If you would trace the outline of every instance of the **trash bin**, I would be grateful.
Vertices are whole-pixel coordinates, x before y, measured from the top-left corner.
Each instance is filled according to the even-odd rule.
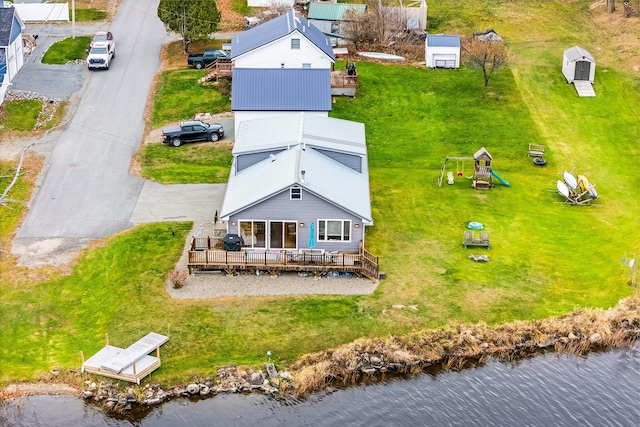
[[[229,251],[236,252],[241,250],[241,237],[236,234],[227,234],[222,238],[223,248],[224,250]]]

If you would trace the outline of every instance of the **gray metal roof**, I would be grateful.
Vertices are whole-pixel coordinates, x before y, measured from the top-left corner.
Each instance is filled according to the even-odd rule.
[[[231,216],[268,199],[296,185],[324,200],[360,218],[366,223],[372,223],[368,170],[368,167],[360,173],[312,149],[303,149],[302,144],[281,152],[237,173],[232,167],[221,211],[221,219],[227,219]],[[301,170],[305,170],[304,182],[301,178]]]
[[[589,52],[578,46],[575,46],[564,51],[564,55],[571,61],[582,60],[588,60],[595,63],[594,59]]]
[[[363,123],[302,113],[301,112],[260,119],[244,121],[240,123],[233,148],[233,155],[270,151],[276,149],[287,149],[299,145],[361,156],[367,156],[365,128]]]
[[[14,21],[14,17],[15,9],[12,7],[0,7],[0,46],[9,46],[12,42],[11,38]]]
[[[330,69],[288,69],[284,68],[270,69],[234,68],[232,83],[232,102],[231,107],[233,111],[328,111],[332,110],[330,73]]]
[[[436,47],[460,47],[460,40],[459,36],[455,35],[437,35],[427,34],[427,46]]]
[[[309,23],[307,19],[303,16],[296,17],[295,12],[291,10],[287,13],[234,36],[231,43],[231,58],[234,59],[244,54],[281,38],[295,31],[296,31],[309,40],[323,52],[333,61],[335,61],[331,44],[328,38],[319,30],[314,26]]]

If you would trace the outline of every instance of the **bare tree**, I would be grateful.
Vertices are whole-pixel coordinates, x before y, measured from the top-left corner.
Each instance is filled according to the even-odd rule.
[[[614,13],[616,9],[615,8],[615,0],[606,0],[606,5],[608,14],[609,13]]]
[[[360,49],[366,47],[385,48],[392,44],[394,39],[394,35],[398,32],[404,30],[406,19],[402,19],[404,14],[400,8],[396,8],[386,7],[381,0],[369,0],[365,14],[361,13],[354,9],[348,10],[344,15],[343,35],[347,38],[355,45],[356,49]]]
[[[484,86],[487,87],[490,79],[494,71],[504,66],[508,63],[508,58],[506,48],[502,41],[483,41],[474,36],[467,38],[463,41],[462,48],[464,54],[463,57],[470,67],[482,69],[484,78]]]

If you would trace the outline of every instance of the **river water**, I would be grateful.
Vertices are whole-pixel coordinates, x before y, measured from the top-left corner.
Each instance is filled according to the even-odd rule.
[[[398,378],[375,384],[319,393],[304,401],[278,401],[262,395],[221,395],[203,400],[178,399],[128,418],[111,418],[94,405],[73,397],[34,396],[0,404],[0,426],[59,427],[86,426],[270,426],[515,426],[640,426],[640,352],[637,348],[589,354],[585,359],[564,355],[547,354],[513,363],[491,361],[482,367],[456,372],[446,372],[435,375],[424,374],[403,379]]]

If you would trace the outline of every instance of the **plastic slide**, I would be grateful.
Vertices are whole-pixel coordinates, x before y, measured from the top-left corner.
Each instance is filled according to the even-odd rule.
[[[491,174],[502,184],[507,187],[510,187],[510,183],[509,182],[505,180],[492,169],[491,170]]]

